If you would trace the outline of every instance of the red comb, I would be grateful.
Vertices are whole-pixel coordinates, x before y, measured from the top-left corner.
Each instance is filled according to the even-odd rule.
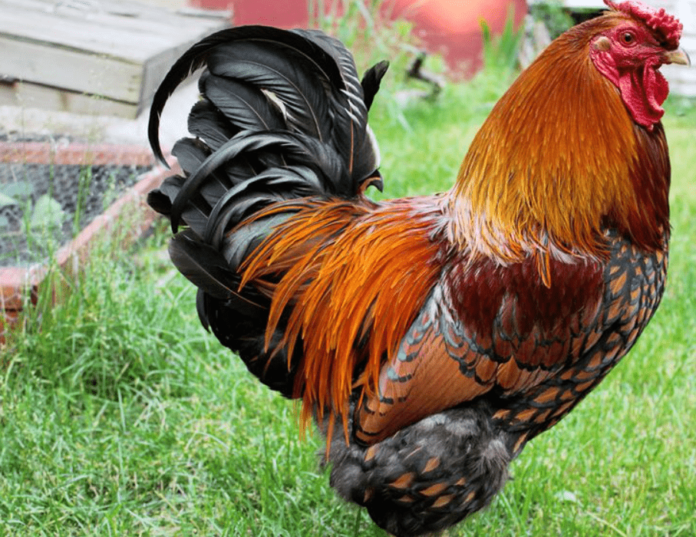
[[[667,14],[663,8],[659,10],[646,5],[638,1],[625,1],[620,3],[609,0],[604,0],[605,4],[614,10],[619,11],[634,17],[644,22],[649,28],[660,33],[666,42],[669,49],[675,49],[678,47],[683,27],[677,18],[672,15]]]

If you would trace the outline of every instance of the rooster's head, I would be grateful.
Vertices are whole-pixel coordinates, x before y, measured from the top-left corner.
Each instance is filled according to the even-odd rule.
[[[618,88],[623,101],[631,113],[635,122],[651,130],[655,124],[659,122],[664,112],[661,106],[668,94],[669,88],[666,80],[659,70],[662,65],[673,63],[689,65],[688,55],[678,47],[683,25],[674,17],[665,13],[664,9],[657,10],[638,2],[627,1],[622,3],[604,0],[612,11],[607,14],[614,22],[610,28],[597,35],[592,43],[591,58],[597,69]]]

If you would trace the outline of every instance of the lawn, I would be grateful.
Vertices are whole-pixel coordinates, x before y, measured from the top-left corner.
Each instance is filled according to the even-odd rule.
[[[118,252],[118,238],[100,245],[80,282],[59,280],[70,289],[56,309],[41,308],[41,331],[30,324],[0,356],[0,535],[117,535],[384,536],[364,512],[337,499],[316,459],[322,442],[313,434],[301,440],[294,405],[262,387],[247,374],[245,367],[202,329],[195,313],[193,288],[172,269],[163,252],[167,231],[164,225],[133,251]],[[552,430],[533,441],[512,465],[513,479],[490,507],[448,533],[452,536],[696,535],[696,249],[696,151],[696,107],[672,102],[665,121],[673,161],[673,233],[668,290],[660,309],[634,350],[576,410]],[[372,123],[382,147],[386,196],[395,197],[448,189],[468,144],[504,85],[482,78],[474,84],[449,86],[437,102],[419,102],[397,110],[394,100],[377,101]]]

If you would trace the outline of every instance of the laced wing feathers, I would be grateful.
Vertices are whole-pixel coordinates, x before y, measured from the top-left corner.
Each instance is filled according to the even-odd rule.
[[[614,234],[610,236],[611,257],[607,263],[567,264],[555,261],[550,264],[553,285],[547,289],[540,279],[529,280],[526,275],[534,273],[533,261],[508,267],[457,265],[450,268],[402,340],[397,354],[381,368],[378,396],[366,398],[357,413],[356,438],[366,446],[390,436],[403,427],[435,413],[479,399],[493,401],[499,410],[493,417],[505,423],[505,429],[523,434],[523,443],[553,425],[590,391],[631,347],[657,306],[664,287],[665,265],[659,254],[649,255]]]

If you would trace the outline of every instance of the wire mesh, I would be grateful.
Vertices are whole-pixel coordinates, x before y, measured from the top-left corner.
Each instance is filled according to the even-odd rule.
[[[15,152],[14,157],[1,159],[0,164],[0,267],[20,267],[44,261],[62,246],[66,244],[116,200],[146,172],[153,168],[148,158],[129,158],[128,151],[122,151],[74,152],[66,156],[66,152],[34,146],[27,152],[26,145],[18,144],[22,154]],[[74,163],[85,159],[91,163]]]

